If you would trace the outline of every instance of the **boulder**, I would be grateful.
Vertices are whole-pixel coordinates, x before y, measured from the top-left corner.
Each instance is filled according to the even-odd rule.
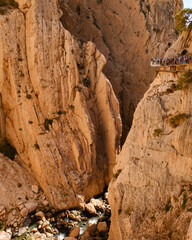
[[[67,213],[70,219],[77,221],[80,221],[80,216],[77,216],[73,213],[69,211],[67,211]]]
[[[71,228],[69,235],[69,237],[73,237],[78,238],[79,236],[80,231],[80,227],[78,226],[74,226],[76,227]]]
[[[96,209],[98,209],[104,211],[105,210],[105,206],[101,200],[92,198],[90,201],[90,203],[92,203]]]
[[[31,212],[37,208],[38,207],[38,203],[34,202],[29,202],[25,204],[25,207],[29,210],[27,211]]]
[[[46,232],[46,236],[49,238],[52,238],[53,236],[53,234],[48,232]]]
[[[97,226],[97,228],[98,232],[102,235],[106,235],[108,231],[108,228],[106,222],[99,222]]]
[[[23,208],[20,213],[22,217],[23,215],[24,217],[28,215],[29,211],[27,208]]]
[[[93,236],[93,238],[96,234],[97,228],[96,224],[91,224],[93,225],[88,226],[86,230],[85,231],[84,235],[87,236]]]
[[[11,238],[11,234],[8,233],[4,231],[0,232],[0,240],[10,240]]]
[[[38,212],[34,215],[38,218],[42,218],[45,217],[45,214],[41,211]]]
[[[32,185],[32,191],[37,194],[39,192],[39,188],[38,185]]]
[[[42,201],[42,203],[44,206],[48,206],[49,204],[50,203],[46,200]]]
[[[85,205],[85,208],[88,213],[92,214],[96,214],[96,210],[93,204],[91,203],[89,203]]]
[[[108,195],[109,195],[107,191],[104,195],[104,199],[108,202]]]

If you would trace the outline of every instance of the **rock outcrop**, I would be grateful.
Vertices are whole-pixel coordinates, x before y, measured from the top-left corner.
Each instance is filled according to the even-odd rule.
[[[178,40],[174,42],[172,46],[168,50],[166,53],[165,57],[178,56],[183,55],[187,55],[192,53],[192,31],[185,31],[187,32],[183,32],[179,37]]]
[[[107,59],[107,63],[105,67],[104,72],[112,84],[114,90],[120,102],[124,129],[123,132],[124,139],[132,122],[132,117],[136,106],[148,88],[155,75],[154,71],[150,68],[149,64],[151,57],[163,57],[164,53],[176,39],[176,35],[174,29],[174,16],[183,6],[182,0],[163,0],[159,1],[153,0],[120,0],[94,0],[86,0],[82,1],[76,0],[68,0],[66,1],[60,0],[60,6],[63,12],[61,19],[62,23],[70,32],[83,41],[89,40],[95,43],[99,50],[104,54]]]
[[[191,165],[192,159],[191,148],[192,150],[191,141],[192,112],[191,105],[192,87],[189,83],[185,89],[177,88],[177,80],[186,71],[192,67],[191,65],[173,67],[167,66],[159,73],[142,100],[138,105],[134,117],[133,124],[122,150],[117,159],[118,163],[114,171],[114,178],[110,184],[109,193],[109,200],[112,211],[112,222],[110,230],[110,240],[123,239],[135,240],[144,239],[159,239],[163,240],[167,239],[178,240],[185,239],[192,214],[191,212],[192,170]],[[182,42],[188,34],[184,33],[173,46],[167,54],[180,53],[183,49],[184,44]],[[184,47],[191,50],[191,44]],[[190,36],[187,43],[191,43],[192,39]]]
[[[23,169],[18,171],[28,171],[34,180],[39,183],[51,206],[60,209],[74,207],[90,197],[103,191],[104,187],[108,184],[112,174],[112,169],[115,163],[115,155],[119,147],[121,132],[121,121],[119,111],[119,105],[110,83],[101,71],[106,61],[103,55],[96,49],[94,44],[90,42],[82,44],[73,38],[70,33],[64,29],[59,19],[61,15],[55,0],[44,1],[34,0],[18,0],[19,9],[13,10],[8,10],[6,14],[0,16],[0,88],[1,100],[0,104],[1,124],[0,134],[2,138],[6,137],[18,154],[17,163]],[[0,194],[0,202],[5,201],[4,195]],[[9,164],[14,166],[16,163],[9,160]],[[1,186],[6,179],[0,179]],[[13,190],[13,194],[17,195],[17,191]]]

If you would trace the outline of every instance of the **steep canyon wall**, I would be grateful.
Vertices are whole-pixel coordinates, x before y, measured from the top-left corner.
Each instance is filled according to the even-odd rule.
[[[51,206],[60,209],[74,207],[96,194],[101,193],[111,178],[113,167],[115,163],[115,157],[119,147],[121,132],[121,120],[119,112],[119,105],[110,83],[101,71],[106,61],[103,55],[96,49],[94,44],[90,42],[82,44],[73,37],[68,31],[64,29],[59,19],[61,15],[57,5],[57,1],[19,0],[19,9],[10,10],[4,15],[0,15],[0,79],[1,107],[1,137],[6,137],[15,148],[19,156],[13,162],[9,161],[9,172],[16,164],[19,168],[18,177],[22,178],[20,172],[28,172],[31,177],[31,183],[39,184]],[[27,201],[25,195],[17,196],[17,191],[9,192],[10,196],[0,194],[0,201],[9,210],[17,200]],[[14,178],[9,178],[7,184],[18,184],[22,193],[24,183],[21,179],[14,183]],[[0,180],[2,186],[4,182],[3,176]],[[31,190],[30,184],[26,194]],[[9,197],[7,203],[4,197]],[[2,156],[2,161],[7,161]]]
[[[164,0],[160,1],[150,0],[98,0],[87,0],[83,1],[79,0],[60,0],[60,6],[63,12],[61,21],[66,28],[73,34],[82,41],[90,40],[95,43],[99,50],[104,54],[107,59],[107,63],[104,69],[106,75],[112,84],[114,90],[121,106],[121,112],[124,130],[123,131],[123,138],[124,140],[131,125],[133,114],[138,103],[148,88],[155,76],[154,72],[149,65],[151,57],[162,57],[176,38],[174,27],[174,16],[183,6],[182,0]]]
[[[172,67],[169,66],[162,68],[139,104],[135,112],[134,117],[133,124],[122,150],[117,159],[118,163],[114,170],[114,177],[110,184],[109,193],[110,204],[112,209],[112,222],[110,232],[110,239],[127,239],[131,240],[148,239],[152,240],[156,239],[163,240],[169,239],[176,240],[180,240],[191,239],[191,235],[187,237],[188,228],[192,217],[191,210],[191,195],[192,171],[191,164],[192,160],[191,155],[191,130],[192,122],[191,115],[192,87],[189,83],[185,89],[177,89],[178,80],[182,75],[190,69],[192,65]],[[181,53],[185,48],[190,54],[192,51],[192,33],[183,33],[170,49],[167,53],[167,56]],[[171,92],[172,87],[175,89]]]

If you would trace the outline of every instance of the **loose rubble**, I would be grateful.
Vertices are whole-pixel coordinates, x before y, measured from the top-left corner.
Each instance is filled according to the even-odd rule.
[[[20,203],[20,213],[25,219],[22,227],[17,226],[13,227],[13,226],[1,229],[0,236],[0,240],[11,240],[9,239],[21,240],[26,239],[35,240],[39,239],[60,240],[66,239],[67,240],[93,240],[95,239],[100,240],[104,240],[108,238],[108,232],[110,224],[110,220],[111,212],[110,207],[108,203],[107,192],[103,197],[98,199],[92,198],[88,203],[84,204],[85,207],[78,209],[65,210],[57,212],[56,210],[49,207],[48,201],[44,199],[40,208],[35,202],[29,202],[24,204]],[[0,213],[5,211],[3,205],[0,209]],[[16,215],[17,211],[12,212],[12,216]],[[33,191],[39,190],[34,187]]]

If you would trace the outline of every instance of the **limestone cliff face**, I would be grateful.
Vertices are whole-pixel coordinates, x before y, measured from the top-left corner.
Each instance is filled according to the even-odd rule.
[[[0,222],[2,228],[2,223],[16,227],[18,226],[18,224],[24,221],[28,213],[32,211],[38,207],[38,205],[45,201],[45,197],[43,193],[39,188],[38,183],[33,176],[16,162],[9,159],[0,154],[0,213]],[[17,156],[15,160],[18,160],[18,156]]]
[[[186,90],[167,91],[172,84],[177,84],[178,77],[182,75],[184,71],[191,68],[191,65],[186,66],[178,66],[173,71],[172,67],[166,67],[165,71],[160,71],[142,100],[139,104],[134,115],[133,124],[122,150],[117,159],[118,163],[114,171],[114,178],[110,184],[109,193],[109,198],[112,211],[112,222],[110,232],[110,240],[123,239],[135,240],[144,239],[162,239],[182,240],[186,239],[187,230],[192,216],[191,209],[191,195],[192,171],[191,164],[192,160],[191,153],[191,131],[192,121],[191,116],[192,112],[191,105],[192,88],[190,84]],[[176,48],[178,52],[183,50],[181,39],[186,39],[184,34],[173,46],[172,53]],[[179,118],[179,123],[174,121]],[[187,41],[191,43],[191,37]],[[187,49],[191,48],[191,44]]]
[[[107,63],[104,72],[109,79],[121,104],[121,108],[124,128],[123,134],[126,136],[127,131],[131,124],[133,113],[137,104],[147,90],[150,83],[155,77],[154,71],[149,67],[150,57],[161,57],[176,38],[174,27],[174,14],[180,10],[182,6],[182,0],[163,0],[159,1],[153,0],[106,0],[86,0],[82,1],[76,0],[60,0],[60,6],[63,12],[61,20],[65,27],[76,36],[83,41],[89,40],[95,43],[99,50],[104,54],[107,59]]]
[[[96,49],[94,44],[89,42],[82,45],[64,28],[59,20],[60,14],[55,0],[44,1],[34,0],[18,0],[20,10],[11,10],[5,15],[0,15],[0,91],[2,99],[1,104],[1,137],[6,136],[9,141],[16,149],[19,156],[17,163],[23,169],[27,169],[35,182],[39,183],[51,206],[59,209],[77,206],[83,199],[87,199],[92,195],[100,193],[111,178],[112,168],[115,163],[115,156],[119,146],[121,131],[121,122],[118,102],[112,89],[111,85],[102,72],[105,61],[104,56]],[[0,201],[3,202],[4,195],[0,195]],[[10,166],[15,162],[9,162]]]

